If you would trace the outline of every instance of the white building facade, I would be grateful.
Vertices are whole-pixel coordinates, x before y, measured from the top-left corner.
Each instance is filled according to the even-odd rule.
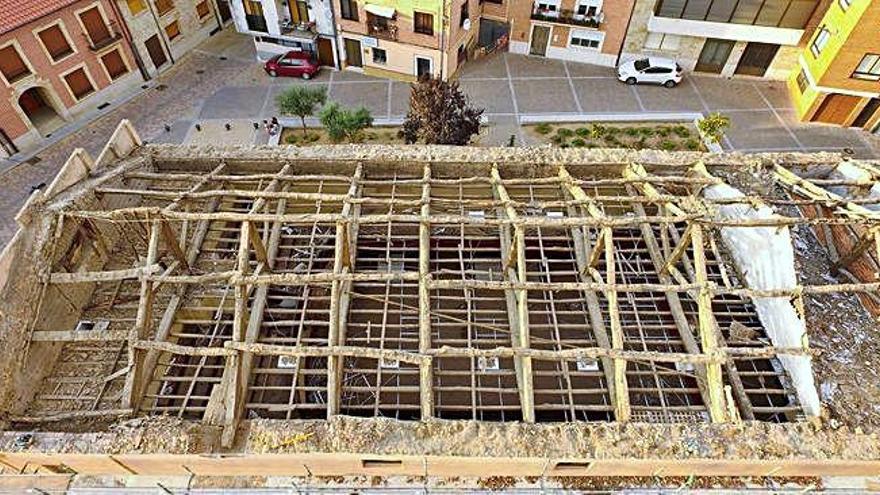
[[[673,58],[687,70],[724,76],[752,76],[773,79],[785,79],[796,64],[802,40],[814,29],[819,0],[637,0],[620,59],[626,60],[646,55],[657,55]]]
[[[339,67],[339,62],[332,2],[328,0],[230,0],[231,9],[236,28],[239,32],[253,36],[258,60],[267,60],[273,56],[295,50],[310,51],[324,66]]]

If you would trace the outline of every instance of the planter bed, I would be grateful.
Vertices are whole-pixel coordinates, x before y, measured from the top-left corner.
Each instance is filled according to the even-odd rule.
[[[668,151],[705,151],[697,129],[690,123],[670,124],[648,123],[616,123],[612,124],[596,123],[551,124],[543,123],[524,126],[528,133],[543,143],[561,147],[648,149],[660,149]]]

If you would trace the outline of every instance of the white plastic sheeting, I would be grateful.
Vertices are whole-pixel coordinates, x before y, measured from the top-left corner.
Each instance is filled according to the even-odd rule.
[[[788,228],[764,227],[721,227],[721,235],[724,243],[744,277],[746,286],[756,289],[793,289],[797,285],[791,236]],[[806,344],[806,331],[804,323],[787,297],[752,297],[759,317],[773,344],[778,347],[800,347]],[[801,405],[806,414],[814,416],[819,414],[820,403],[811,368],[811,359],[807,356],[779,356],[779,360],[791,379]],[[745,204],[719,205],[718,216],[723,219],[756,219],[774,217],[773,211],[764,205],[757,209]],[[734,198],[744,196],[740,191],[725,184],[718,184],[705,189],[703,195],[710,199]]]
[[[867,171],[857,166],[850,162],[842,162],[829,174],[829,178],[836,179],[867,181],[872,180],[872,175]],[[845,198],[863,197],[862,188],[847,186],[834,186],[827,189],[832,192]],[[880,199],[880,184],[874,183],[868,192],[867,196],[871,198],[876,198]],[[875,204],[863,204],[865,208],[875,211],[880,211],[880,203]]]

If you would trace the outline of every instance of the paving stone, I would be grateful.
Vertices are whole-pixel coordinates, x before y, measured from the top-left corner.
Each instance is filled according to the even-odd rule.
[[[623,112],[632,113],[641,111],[638,102],[630,87],[614,79],[573,79],[572,82],[584,113],[600,113]]]
[[[505,113],[512,114],[514,110],[510,87],[506,80],[496,83],[488,83],[484,81],[461,80],[460,89],[465,93],[476,106],[484,108],[487,113]]]
[[[565,77],[566,75],[562,61],[558,60],[531,56],[521,56],[505,54],[508,63],[511,76],[515,78],[528,77]]]
[[[658,85],[649,85],[645,84],[633,86],[640,96],[643,105],[646,111],[689,112],[697,112],[701,113],[705,110],[694,88],[690,78],[684,78],[681,83],[674,88],[668,88]]]
[[[717,77],[691,76],[690,79],[711,109],[742,109],[755,110],[769,108],[750,80],[740,81]]]
[[[736,149],[756,150],[773,149],[785,149],[798,150],[798,145],[773,112],[769,110],[762,111],[748,111],[728,113],[732,125],[726,134]]]
[[[568,113],[577,112],[577,108],[567,79],[550,79],[544,80],[533,79],[529,80],[513,80],[514,92],[517,98],[519,114],[534,113]]]
[[[354,107],[365,106],[371,112],[374,117],[385,117],[388,112],[388,80],[376,80],[376,82],[362,82],[347,84],[338,84],[335,80],[331,87],[329,97],[329,101],[335,101],[346,107]]]

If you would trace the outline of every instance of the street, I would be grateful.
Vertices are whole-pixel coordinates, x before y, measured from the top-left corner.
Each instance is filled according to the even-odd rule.
[[[515,135],[517,145],[534,144],[518,125],[521,119],[579,117],[597,119],[608,115],[618,119],[653,113],[693,114],[717,111],[729,116],[732,124],[723,144],[727,151],[847,151],[859,157],[876,157],[876,138],[858,130],[797,122],[783,82],[744,78],[732,80],[689,74],[679,87],[628,86],[616,80],[611,68],[503,53],[469,63],[460,75],[461,86],[476,106],[485,107],[491,130],[482,145],[506,145],[510,135]],[[257,121],[278,115],[274,97],[292,84],[325,85],[331,99],[346,105],[365,105],[376,118],[402,118],[408,109],[409,87],[408,83],[373,78],[354,72],[325,70],[310,81],[267,77],[254,57],[251,39],[226,29],[164,73],[152,87],[119,106],[113,105],[101,116],[39,152],[34,159],[6,168],[1,175],[6,186],[0,194],[0,241],[8,241],[16,227],[13,218],[35,184],[49,182],[72,151],[79,146],[96,156],[121,118],[129,118],[145,140],[153,142],[205,141],[191,139],[194,123],[232,120]]]

